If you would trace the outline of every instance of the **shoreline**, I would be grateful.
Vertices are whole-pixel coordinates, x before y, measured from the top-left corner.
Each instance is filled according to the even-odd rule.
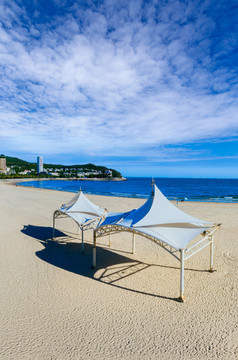
[[[114,182],[127,181],[127,179],[123,177],[121,178],[22,178],[4,179],[0,179],[0,182],[4,182],[9,183],[7,182],[13,183],[33,181],[46,181],[58,180],[69,181],[73,180],[84,181],[99,181]]]

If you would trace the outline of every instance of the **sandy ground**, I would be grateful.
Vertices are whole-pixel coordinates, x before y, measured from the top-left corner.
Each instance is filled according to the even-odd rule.
[[[85,254],[81,253],[81,236],[65,236],[65,230],[75,232],[77,229],[71,220],[58,222],[59,229],[57,241],[51,241],[52,233],[52,217],[53,211],[72,198],[72,193],[18,187],[0,183],[0,216],[1,220],[0,241],[0,299],[1,303],[0,340],[0,359],[7,359],[139,359],[238,359],[238,311],[237,307],[238,251],[238,204],[195,203],[185,202],[177,205],[183,210],[197,217],[218,223],[223,222],[219,237],[215,238],[214,261],[216,272],[209,274],[209,248],[204,249],[185,263],[185,295],[188,301],[184,304],[175,301],[179,294],[179,263],[159,246],[144,238],[136,236],[136,253],[131,255],[131,234],[122,233],[113,236],[111,249],[108,248],[108,238],[100,238],[97,253],[97,270],[91,269],[92,251],[92,232],[86,232]],[[88,196],[92,201],[113,211],[127,210],[140,206],[145,200],[92,196]]]

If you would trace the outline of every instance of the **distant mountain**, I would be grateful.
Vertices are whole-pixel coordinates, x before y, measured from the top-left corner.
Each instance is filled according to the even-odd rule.
[[[79,165],[68,165],[52,164],[48,164],[44,163],[44,169],[49,168],[54,170],[56,169],[60,169],[65,172],[65,169],[75,169],[78,171],[83,170],[81,171],[86,171],[86,170],[90,171],[94,170],[103,172],[104,174],[106,170],[111,170],[112,172],[112,177],[122,177],[121,173],[114,169],[108,168],[104,166],[98,166],[91,163]],[[24,170],[28,169],[28,170],[37,168],[37,164],[35,163],[28,162],[24,160],[14,157],[6,156],[2,154],[0,158],[6,158],[6,161],[7,167],[13,166],[17,166]]]

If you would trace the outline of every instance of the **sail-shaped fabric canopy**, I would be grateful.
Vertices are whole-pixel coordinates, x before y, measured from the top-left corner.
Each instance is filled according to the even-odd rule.
[[[96,227],[99,222],[105,217],[107,213],[106,209],[101,208],[92,202],[85,196],[81,190],[75,195],[71,201],[66,204],[62,205],[60,209],[56,210],[53,215],[53,240],[55,237],[55,220],[63,216],[67,216],[73,219],[77,224],[81,230],[82,236],[82,252],[84,252],[84,238],[83,236],[84,230],[88,230]]]
[[[138,234],[145,237],[161,246],[178,260],[180,261],[180,292],[179,301],[185,302],[184,289],[184,262],[189,258],[206,247],[210,245],[210,266],[209,271],[213,273],[213,246],[214,234],[222,224],[214,224],[194,217],[185,213],[173,204],[164,196],[152,181],[152,193],[144,205],[137,209],[122,213],[108,213],[106,218],[98,224],[93,234],[93,268],[96,268],[96,249],[97,237],[109,235],[109,247],[111,243],[110,238],[111,234],[122,231],[127,231],[132,233],[132,253],[135,254],[135,235]],[[203,235],[198,239],[189,247],[189,242],[200,234]],[[180,254],[180,259],[177,255],[178,251]]]
[[[213,224],[196,218],[185,213],[170,202],[160,191],[154,183],[153,186],[153,190],[151,195],[144,205],[137,209],[124,213],[108,213],[108,215],[104,222],[99,225],[99,228],[110,225],[116,225],[136,231],[155,238],[171,246],[177,250],[184,249],[192,239],[202,232],[213,226]]]
[[[61,213],[65,214],[69,216],[80,226],[89,221],[98,218],[102,216],[106,213],[105,209],[101,208],[92,202],[85,196],[81,190],[80,191],[71,201],[66,204],[62,205],[62,207],[58,210],[57,211]]]

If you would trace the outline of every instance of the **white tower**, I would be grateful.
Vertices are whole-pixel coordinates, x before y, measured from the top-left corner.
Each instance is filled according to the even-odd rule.
[[[37,174],[41,174],[39,173],[43,172],[43,158],[42,156],[38,156],[37,159]]]

